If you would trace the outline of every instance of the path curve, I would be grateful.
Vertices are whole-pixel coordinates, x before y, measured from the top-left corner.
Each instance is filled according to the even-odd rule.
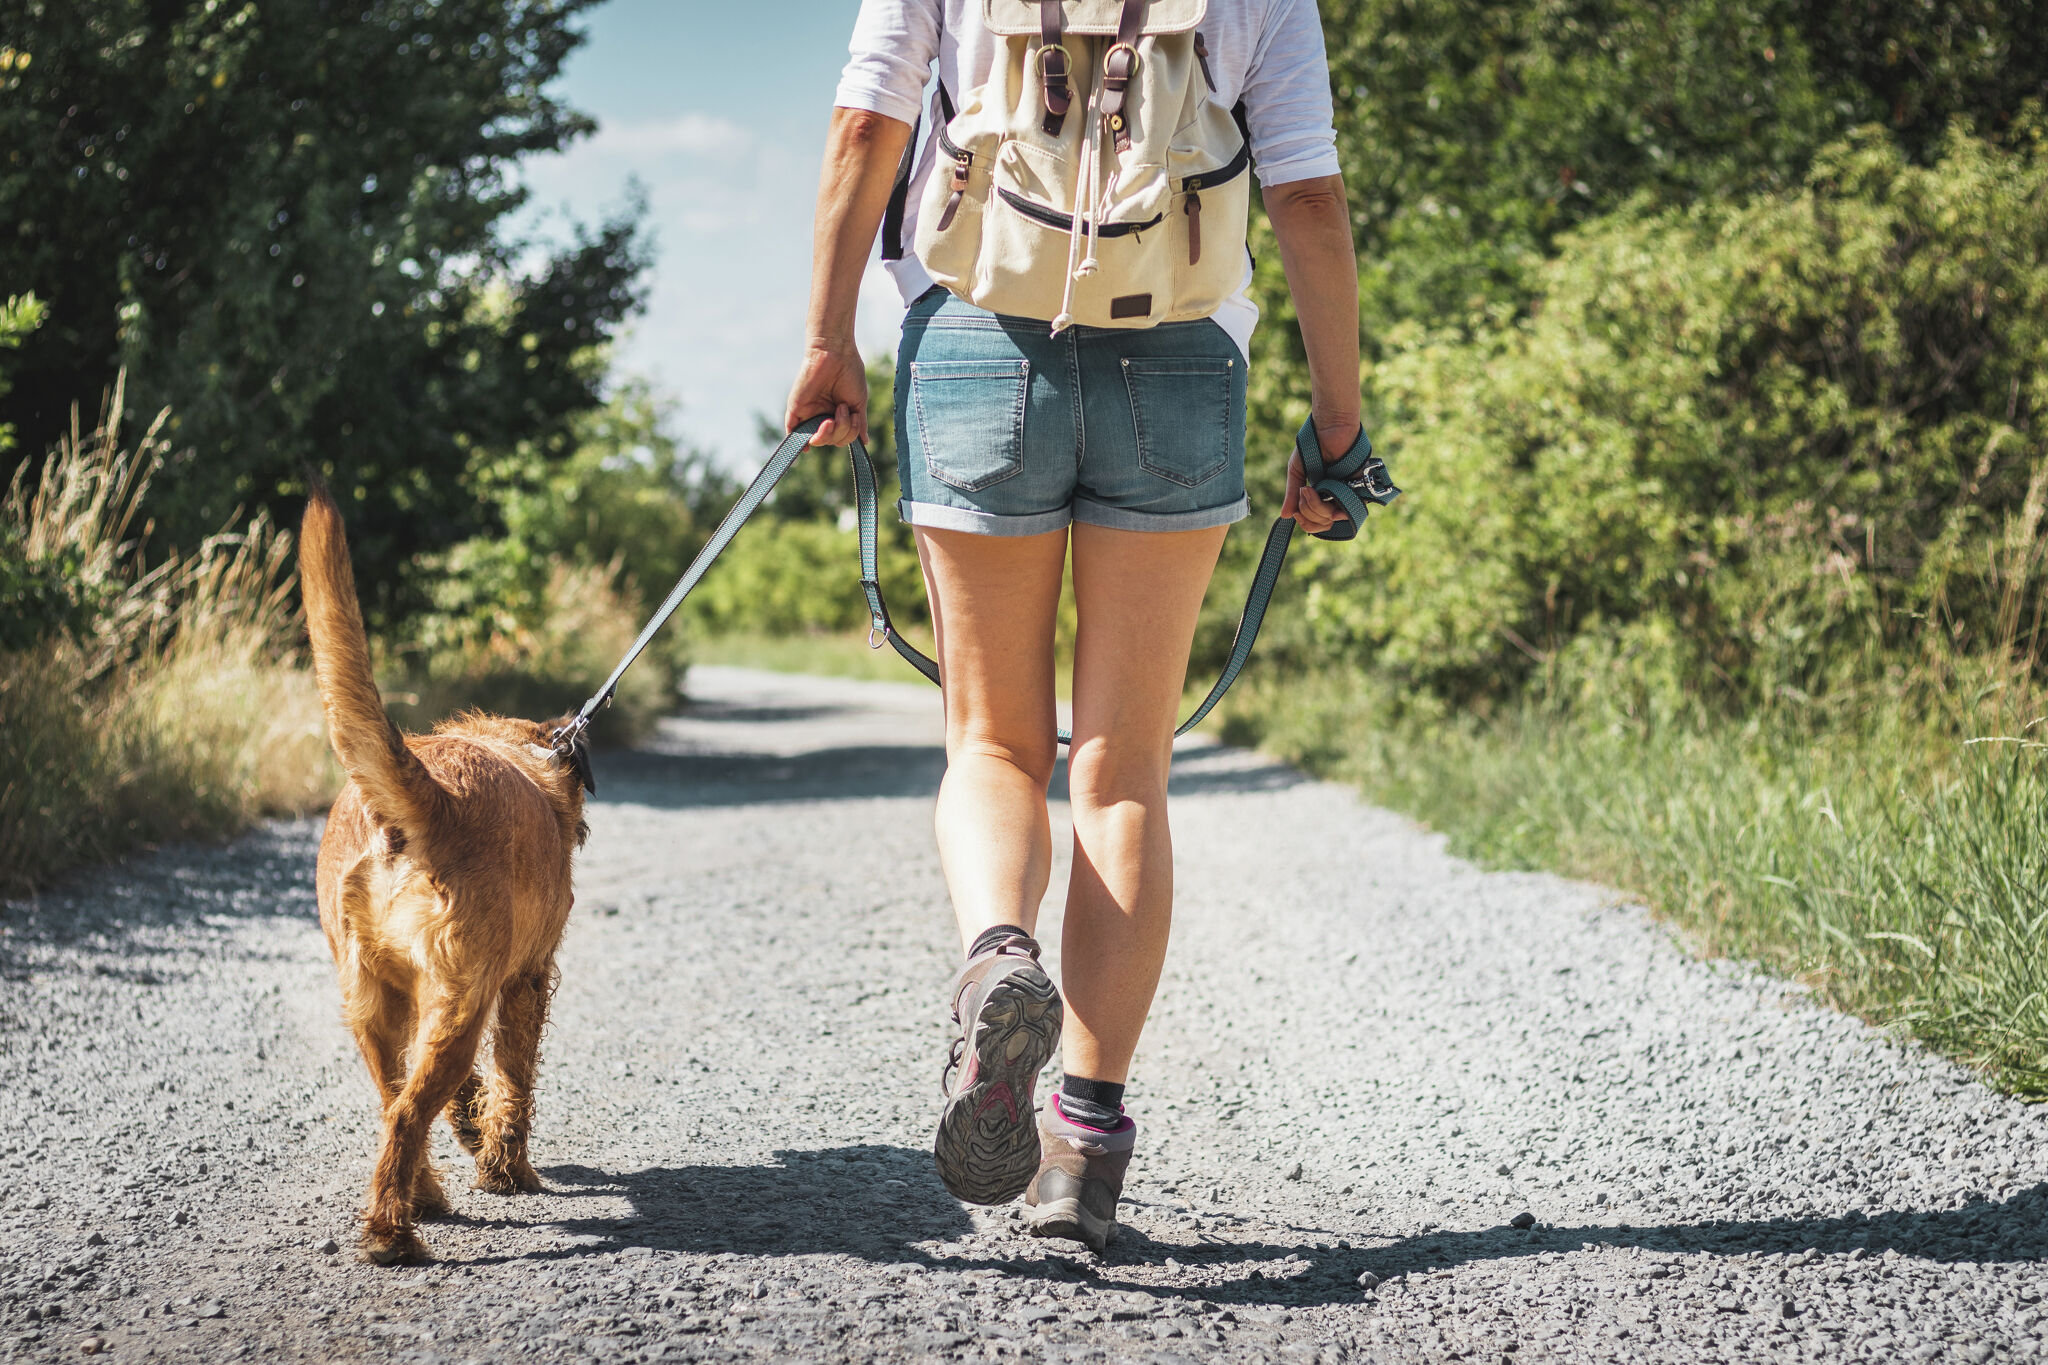
[[[280,823],[222,850],[173,849],[0,913],[0,1155],[17,1174],[0,1195],[0,1358],[68,1361],[98,1342],[110,1359],[498,1361],[662,1360],[1391,1361],[2035,1360],[2048,1355],[2048,1113],[1999,1098],[1955,1068],[1738,966],[1688,960],[1659,927],[1603,890],[1547,876],[1477,872],[1406,821],[1255,755],[1196,741],[1176,763],[1179,912],[1172,954],[1130,1094],[1143,1129],[1123,1240],[1102,1260],[1017,1236],[1013,1210],[970,1211],[944,1195],[929,1161],[953,942],[928,822],[942,762],[938,702],[930,689],[698,668],[691,707],[643,751],[604,757],[544,1065],[534,1152],[549,1193],[512,1201],[456,1188],[457,1217],[425,1228],[439,1264],[377,1272],[349,1255],[375,1134],[368,1081],[343,1031],[310,888],[317,824]],[[1309,829],[1352,859],[1302,869]],[[468,1170],[442,1131],[440,1159]]]

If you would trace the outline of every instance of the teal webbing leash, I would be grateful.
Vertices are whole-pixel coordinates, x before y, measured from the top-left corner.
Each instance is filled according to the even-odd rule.
[[[598,691],[551,738],[552,748],[573,764],[591,792],[596,790],[589,763],[586,736],[593,715],[611,701],[619,681],[797,460],[826,419],[822,416],[808,420],[786,436],[724,518]],[[1316,535],[1336,542],[1354,538],[1366,517],[1369,504],[1386,505],[1399,495],[1362,429],[1351,450],[1334,462],[1325,460],[1310,423],[1296,437],[1309,485],[1344,508],[1351,517]],[[936,685],[941,681],[938,665],[895,631],[878,579],[878,484],[873,465],[863,443],[856,439],[847,446],[856,492],[862,589],[871,614],[870,645],[877,649],[884,640],[908,663]],[[1223,698],[1247,663],[1283,567],[1295,522],[1278,518],[1270,527],[1224,670],[1201,704],[1173,733],[1178,738],[1200,723]],[[1070,744],[1072,735],[1064,727],[1058,731],[1059,743]]]

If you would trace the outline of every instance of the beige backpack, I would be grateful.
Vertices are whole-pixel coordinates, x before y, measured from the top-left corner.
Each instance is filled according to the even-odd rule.
[[[1131,329],[1208,316],[1239,288],[1244,271],[1250,156],[1242,116],[1216,103],[1201,26],[1207,0],[982,0],[985,25],[1004,45],[990,78],[955,113],[941,88],[940,156],[921,203],[914,251],[934,280],[969,302],[994,312],[1050,320],[1055,335],[1072,324]],[[895,209],[884,251],[900,250],[900,209]]]

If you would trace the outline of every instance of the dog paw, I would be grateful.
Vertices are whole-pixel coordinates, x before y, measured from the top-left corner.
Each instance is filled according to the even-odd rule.
[[[541,1192],[543,1188],[541,1178],[524,1158],[480,1166],[474,1188],[492,1193],[504,1195]]]
[[[459,1144],[465,1152],[474,1157],[483,1149],[484,1137],[480,1122],[480,1115],[486,1100],[485,1089],[481,1080],[472,1074],[446,1106],[446,1117]]]
[[[414,1216],[420,1218],[438,1218],[448,1215],[452,1210],[451,1202],[439,1181],[435,1179],[418,1185],[415,1190],[412,1202]]]
[[[388,1232],[364,1232],[361,1243],[362,1258],[368,1263],[383,1266],[424,1264],[432,1260],[431,1254],[423,1242],[410,1230],[402,1229]]]

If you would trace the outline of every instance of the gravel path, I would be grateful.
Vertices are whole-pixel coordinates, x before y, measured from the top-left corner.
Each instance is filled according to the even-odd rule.
[[[605,757],[542,1077],[535,1155],[549,1192],[508,1201],[451,1182],[458,1214],[425,1228],[437,1265],[380,1272],[350,1255],[375,1132],[368,1080],[344,1032],[310,889],[317,825],[282,823],[224,849],[165,851],[0,914],[0,1158],[22,1175],[0,1194],[0,1359],[577,1360],[1486,1361],[2034,1360],[2048,1357],[2048,1113],[1998,1098],[1955,1068],[1734,965],[1691,962],[1640,913],[1593,886],[1474,870],[1403,820],[1243,751],[1190,745],[1176,773],[1181,902],[1171,960],[1131,1093],[1143,1130],[1123,1240],[1103,1259],[1017,1236],[1011,1210],[968,1210],[944,1195],[929,1160],[953,941],[927,821],[942,762],[936,695],[918,686],[795,679],[706,667],[691,675],[697,702],[646,751]],[[1312,828],[1357,859],[1304,875],[1294,854]],[[467,1172],[444,1129],[440,1158]]]

